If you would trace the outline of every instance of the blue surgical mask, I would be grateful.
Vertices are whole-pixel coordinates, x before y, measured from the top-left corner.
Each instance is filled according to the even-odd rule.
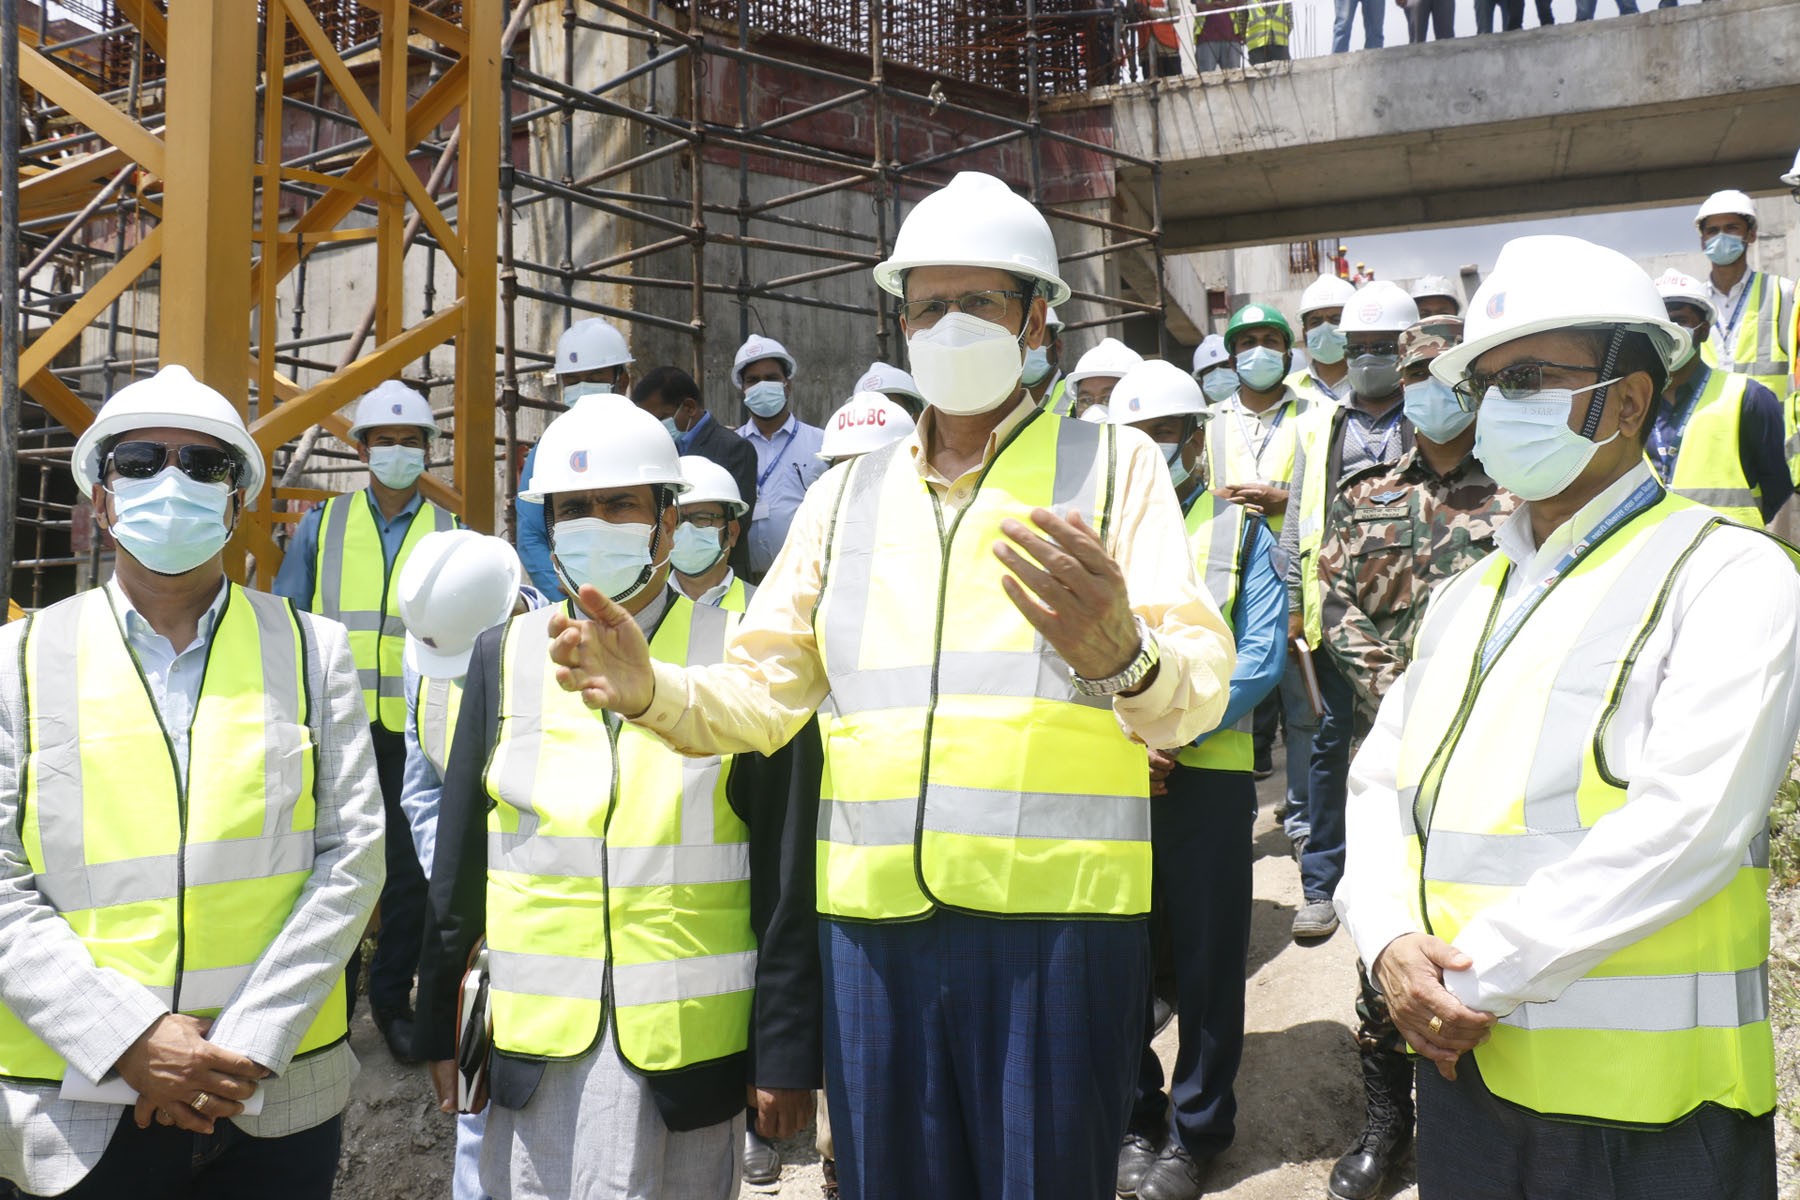
[[[1335,324],[1327,322],[1315,326],[1306,332],[1305,338],[1310,357],[1317,362],[1327,364],[1337,364],[1345,358],[1347,343],[1346,337]]]
[[[1489,387],[1479,410],[1474,453],[1497,483],[1527,501],[1540,501],[1559,494],[1575,480],[1600,447],[1619,437],[1619,431],[1597,443],[1568,427],[1575,396],[1618,381],[1614,379],[1579,389],[1546,389],[1522,399],[1508,400],[1497,387]]]
[[[723,555],[722,530],[715,528],[703,528],[685,521],[678,524],[674,536],[670,559],[675,569],[684,575],[693,576],[702,575],[716,565]]]
[[[1182,443],[1157,443],[1158,448],[1162,451],[1169,468],[1172,484],[1177,491],[1184,487],[1193,477],[1193,473],[1183,460],[1181,453]]]
[[[1046,349],[1041,346],[1027,350],[1023,361],[1022,382],[1028,387],[1036,385],[1049,375],[1051,368]]]
[[[1703,252],[1710,262],[1719,266],[1727,266],[1735,263],[1741,259],[1746,249],[1746,241],[1730,233],[1717,233],[1703,244]]]
[[[1461,407],[1451,388],[1433,376],[1423,381],[1407,385],[1404,392],[1403,411],[1417,433],[1433,443],[1442,444],[1452,441],[1475,421],[1476,414]]]
[[[224,483],[204,483],[191,479],[172,464],[150,479],[117,479],[109,488],[115,505],[109,531],[122,549],[151,572],[163,575],[182,575],[202,565],[219,553],[231,532],[226,520],[232,492]]]
[[[1238,372],[1228,367],[1221,367],[1211,371],[1200,381],[1202,389],[1208,399],[1216,403],[1228,399],[1237,392],[1240,383]]]
[[[1401,386],[1398,354],[1361,354],[1352,359],[1347,371],[1347,377],[1357,395],[1370,398],[1381,398],[1390,396]]]
[[[616,602],[624,602],[642,591],[655,573],[650,547],[657,527],[641,523],[614,524],[595,517],[556,522],[552,530],[553,560],[571,598],[582,585],[590,585]]]
[[[561,397],[564,405],[572,405],[580,398],[592,395],[608,395],[613,393],[613,384],[608,382],[580,381],[564,384],[561,390]]]
[[[778,381],[762,381],[751,385],[745,392],[745,404],[754,415],[764,418],[771,418],[782,411],[787,403],[787,389],[785,383]]]
[[[684,436],[684,432],[679,427],[673,417],[661,418],[661,423],[673,441],[679,443]]]
[[[1236,359],[1236,368],[1242,383],[1255,391],[1265,391],[1271,389],[1284,375],[1286,368],[1286,356],[1264,346],[1253,346],[1239,353]]]
[[[390,489],[401,490],[411,487],[423,472],[425,465],[425,452],[423,448],[403,446],[378,446],[369,448],[369,468],[373,476],[381,483]]]

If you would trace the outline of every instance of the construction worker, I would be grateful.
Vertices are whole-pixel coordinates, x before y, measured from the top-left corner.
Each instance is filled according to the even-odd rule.
[[[1348,281],[1330,275],[1321,275],[1301,293],[1300,316],[1308,360],[1305,368],[1293,371],[1286,381],[1307,402],[1319,397],[1337,402],[1345,386],[1345,338],[1340,329],[1344,306],[1356,290]]]
[[[1768,1007],[1768,816],[1800,726],[1800,577],[1782,544],[1663,490],[1642,452],[1665,374],[1690,346],[1645,272],[1620,253],[1561,235],[1510,241],[1470,303],[1467,342],[1435,358],[1431,372],[1477,412],[1477,452],[1491,477],[1526,502],[1496,531],[1496,552],[1436,589],[1404,677],[1391,689],[1356,763],[1342,914],[1403,1038],[1419,1053],[1417,1165],[1421,1196],[1775,1197],[1775,1071]]]
[[[630,363],[634,362],[624,335],[611,322],[595,317],[574,322],[557,340],[554,371],[558,385],[558,398],[564,406],[571,406],[586,395],[627,394],[631,391]],[[548,598],[559,599],[563,597],[551,561],[545,517],[540,504],[515,496],[515,541],[531,583]],[[529,479],[535,462],[535,447],[528,453],[521,470],[521,479]]]
[[[906,412],[910,419],[916,421],[923,410],[924,400],[910,374],[880,360],[873,362],[855,386],[854,392],[875,392],[883,395]]]
[[[819,814],[818,891],[825,978],[826,1075],[840,1180],[859,1200],[963,1199],[999,1189],[1044,1200],[1091,1200],[1112,1186],[1140,1049],[1148,980],[1149,786],[1143,747],[1183,747],[1221,718],[1233,656],[1228,629],[1197,583],[1164,455],[1136,432],[1061,418],[1031,403],[1020,382],[1025,350],[1043,341],[1046,301],[1068,297],[1043,214],[992,176],[967,171],[914,205],[875,281],[900,299],[910,363],[929,407],[911,438],[838,467],[807,497],[788,543],[733,637],[725,665],[697,671],[653,662],[616,603],[584,590],[589,619],[552,625],[562,686],[693,753],[780,746],[830,694],[824,728],[828,792]]]
[[[732,379],[742,392],[751,418],[736,431],[756,449],[758,469],[749,534],[750,581],[755,582],[768,570],[783,543],[805,491],[822,471],[816,456],[824,433],[817,427],[800,421],[792,409],[790,387],[798,367],[793,357],[777,340],[754,334],[737,350]]]
[[[1458,317],[1461,313],[1461,297],[1455,285],[1448,277],[1440,275],[1425,275],[1416,280],[1409,290],[1419,311],[1421,320],[1437,317]]]
[[[1090,407],[1107,405],[1110,394],[1120,378],[1144,361],[1143,357],[1116,339],[1107,337],[1080,357],[1074,370],[1064,378],[1063,409],[1058,415],[1080,416]]]
[[[465,529],[429,534],[417,546],[396,581],[401,615],[406,625],[407,760],[402,802],[418,859],[428,877],[432,871],[444,780],[463,695],[464,679],[476,636],[520,612],[546,604],[543,595],[522,582],[523,570],[514,548],[503,540]],[[485,1200],[479,1179],[479,1155],[486,1120],[482,1113],[468,1113],[457,1116],[452,1200]]]
[[[1749,268],[1746,249],[1756,242],[1758,233],[1754,204],[1745,193],[1733,189],[1714,193],[1697,210],[1695,221],[1703,252],[1711,264],[1709,298],[1715,316],[1712,335],[1703,348],[1706,364],[1751,377],[1779,395],[1787,386],[1793,358],[1792,328],[1795,320],[1795,281]]]
[[[1343,326],[1347,341],[1349,392],[1342,405],[1310,409],[1297,432],[1294,494],[1281,535],[1290,592],[1290,638],[1301,638],[1311,659],[1324,709],[1313,745],[1307,793],[1309,834],[1300,862],[1304,901],[1293,918],[1293,937],[1302,940],[1329,937],[1339,925],[1331,901],[1343,869],[1345,780],[1356,713],[1355,690],[1326,652],[1318,558],[1327,513],[1348,479],[1368,467],[1394,463],[1412,447],[1412,428],[1404,413],[1398,343],[1400,334],[1418,321],[1417,307],[1407,293],[1388,280],[1366,284],[1345,304]]]
[[[1666,396],[1654,411],[1646,450],[1661,480],[1678,495],[1706,504],[1743,523],[1757,528],[1772,520],[1794,490],[1786,459],[1784,406],[1771,391],[1751,378],[1708,366],[1698,352],[1673,367]],[[1670,320],[1688,330],[1694,347],[1706,344],[1714,317],[1708,285],[1671,269],[1655,281]]]
[[[1061,368],[1064,346],[1062,336],[1064,325],[1053,309],[1049,309],[1047,318],[1045,344],[1031,349],[1027,354],[1022,377],[1035,403],[1056,405],[1062,402],[1066,384]],[[912,413],[915,420],[921,413],[916,411]]]
[[[1231,13],[1234,26],[1244,43],[1248,64],[1253,65],[1290,60],[1289,42],[1293,23],[1292,0],[1253,0]]]
[[[350,434],[371,475],[367,488],[335,497],[301,518],[272,588],[302,609],[346,625],[361,681],[386,815],[386,876],[380,899],[381,925],[376,950],[366,969],[370,1008],[392,1054],[400,1062],[414,1062],[411,994],[418,953],[425,884],[400,803],[405,763],[404,628],[393,583],[419,541],[431,532],[449,530],[456,524],[453,514],[424,499],[418,487],[430,442],[438,433],[430,405],[422,394],[396,380],[381,384],[358,400]]]
[[[1410,658],[1412,644],[1433,588],[1493,551],[1495,527],[1516,507],[1517,499],[1494,483],[1474,457],[1475,413],[1464,410],[1446,385],[1429,375],[1430,360],[1461,341],[1462,321],[1451,316],[1423,319],[1400,336],[1404,407],[1415,434],[1414,447],[1393,466],[1375,465],[1348,479],[1332,507],[1318,559],[1329,651],[1343,676],[1354,685],[1361,717],[1370,720]],[[1333,1167],[1327,1190],[1332,1200],[1373,1200],[1411,1143],[1413,1131],[1412,1066],[1380,992],[1373,988],[1359,963],[1357,1048],[1366,1104],[1366,1127]]]
[[[355,1061],[347,1040],[345,966],[381,889],[383,820],[357,668],[343,627],[227,581],[221,552],[245,505],[265,480],[264,457],[229,400],[173,365],[114,394],[75,444],[71,474],[118,551],[113,578],[0,630],[0,1098],[7,1132],[0,1140],[0,1191],[40,1197],[252,1195],[323,1200],[331,1194]]]
[[[1238,391],[1239,380],[1222,335],[1212,334],[1206,336],[1195,350],[1192,359],[1192,376],[1201,387],[1209,404],[1222,404]]]
[[[660,1196],[723,1199],[735,1196],[744,1136],[746,1084],[753,1082],[764,1133],[781,1138],[805,1127],[819,1075],[817,931],[803,901],[779,909],[800,919],[797,935],[772,918],[795,878],[785,865],[809,857],[801,825],[787,820],[790,781],[785,765],[754,754],[686,759],[640,729],[599,718],[559,684],[547,651],[573,608],[566,603],[516,617],[476,639],[446,770],[421,977],[421,1028],[440,1105],[456,1096],[456,994],[470,948],[485,935],[493,1051],[479,1177],[488,1194],[523,1200]],[[724,610],[693,603],[667,584],[679,496],[686,489],[673,443],[659,422],[622,398],[591,397],[550,423],[528,488],[550,516],[553,560],[570,593],[617,599],[624,620],[645,622],[658,659],[695,666],[720,662],[728,633]]]
[[[878,392],[857,392],[826,421],[824,439],[818,457],[828,465],[835,465],[903,440],[914,432],[915,422],[901,407]]]
[[[1204,476],[1207,405],[1194,379],[1172,363],[1151,360],[1127,373],[1112,393],[1109,420],[1143,431],[1168,458],[1171,480],[1183,507],[1198,575],[1232,629],[1237,652],[1228,702],[1218,728],[1176,752],[1150,751],[1155,902],[1152,944],[1167,942],[1171,950],[1179,1041],[1168,1093],[1163,1092],[1163,1071],[1147,1027],[1132,1114],[1119,1155],[1117,1192],[1145,1200],[1194,1200],[1201,1194],[1213,1161],[1234,1139],[1236,1106],[1234,1085],[1244,1043],[1245,986],[1252,906],[1252,832],[1258,804],[1252,775],[1251,714],[1258,702],[1278,685],[1285,662],[1285,587],[1271,560],[1275,542],[1259,515],[1208,492]]]
[[[687,487],[678,504],[678,521],[670,548],[671,582],[690,600],[742,614],[754,589],[737,575],[730,564],[731,555],[742,536],[742,520],[749,512],[730,473],[709,460],[695,456],[681,456],[678,464]]]
[[[744,438],[715,421],[703,405],[697,383],[688,373],[673,366],[655,367],[631,387],[631,401],[660,420],[683,456],[698,456],[712,461],[730,474],[741,503],[751,507],[754,503],[758,465],[756,449]],[[741,575],[750,569],[748,545],[739,538],[730,551],[730,568]]]

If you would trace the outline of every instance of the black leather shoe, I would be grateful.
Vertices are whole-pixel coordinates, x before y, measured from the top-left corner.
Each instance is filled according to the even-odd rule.
[[[780,1156],[775,1147],[753,1130],[747,1128],[743,1150],[743,1182],[755,1185],[769,1185],[779,1181],[782,1167]]]
[[[1210,1172],[1211,1160],[1197,1160],[1172,1138],[1137,1188],[1137,1200],[1195,1200],[1203,1194],[1206,1179]]]
[[[1152,1037],[1158,1037],[1165,1031],[1176,1016],[1176,1010],[1167,1000],[1160,996],[1155,996],[1153,1000],[1152,1023]]]
[[[410,1009],[394,1011],[376,1009],[371,1011],[376,1025],[396,1062],[407,1065],[413,1065],[423,1061],[415,1049],[414,1015]]]
[[[1119,1196],[1128,1198],[1136,1196],[1141,1183],[1159,1156],[1160,1147],[1157,1139],[1148,1134],[1138,1131],[1128,1131],[1122,1143],[1117,1168],[1116,1191]]]
[[[1411,1066],[1404,1055],[1384,1052],[1365,1052],[1359,1057],[1368,1107],[1367,1124],[1356,1142],[1335,1164],[1327,1186],[1330,1200],[1372,1200],[1381,1194],[1385,1180],[1409,1148],[1413,1134],[1414,1108],[1411,1093]]]

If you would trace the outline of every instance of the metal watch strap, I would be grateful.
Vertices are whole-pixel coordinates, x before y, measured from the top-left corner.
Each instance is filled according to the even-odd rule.
[[[1160,648],[1141,616],[1133,619],[1140,639],[1138,652],[1122,670],[1110,676],[1098,679],[1089,679],[1081,676],[1071,669],[1069,673],[1072,686],[1081,694],[1093,696],[1113,696],[1130,690],[1140,684],[1160,659]]]

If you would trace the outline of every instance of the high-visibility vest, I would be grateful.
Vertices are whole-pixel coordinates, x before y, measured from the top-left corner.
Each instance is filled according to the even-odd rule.
[[[1198,495],[1188,510],[1186,524],[1199,578],[1218,606],[1228,628],[1232,628],[1249,562],[1248,557],[1254,526],[1246,509],[1206,491]],[[1176,757],[1183,766],[1204,769],[1249,772],[1253,767],[1252,714],[1246,714],[1234,727],[1216,730],[1200,746],[1184,746]]]
[[[1054,415],[1063,416],[1071,415],[1070,408],[1075,395],[1068,389],[1066,376],[1059,374],[1054,385],[1046,395],[1040,407]]]
[[[1712,368],[1704,390],[1698,396],[1677,448],[1672,480],[1664,480],[1676,494],[1708,506],[1741,523],[1757,528],[1763,527],[1760,505],[1761,488],[1753,485],[1744,473],[1739,448],[1739,434],[1744,397],[1749,378]]]
[[[1037,410],[1000,446],[957,515],[950,516],[898,444],[864,455],[849,468],[834,503],[822,588],[813,623],[831,690],[831,707],[819,713],[825,753],[818,855],[819,910],[831,916],[873,920],[915,919],[938,906],[978,914],[1123,917],[1148,912],[1150,883],[1148,771],[1142,747],[1122,736],[1109,699],[1083,696],[1072,689],[1066,664],[1015,608],[1000,586],[1008,572],[991,551],[1005,519],[1028,523],[1033,508],[1080,512],[1103,537],[1113,521],[1119,465],[1115,430]]]
[[[1702,358],[1709,365],[1749,376],[1780,396],[1784,395],[1793,359],[1791,331],[1795,318],[1795,281],[1759,271],[1750,271],[1742,298],[1742,305],[1730,346],[1725,345],[1726,334],[1721,325],[1733,314],[1718,313],[1708,340],[1701,347]]]
[[[314,851],[316,746],[310,729],[305,667],[307,637],[287,600],[232,585],[215,626],[188,738],[188,772],[183,772],[105,589],[86,591],[30,617],[22,645],[26,743],[20,770],[20,832],[36,890],[80,940],[95,964],[142,984],[173,1012],[210,1018],[226,1007],[282,930],[311,873]],[[63,1078],[66,1062],[9,1010],[0,1005],[0,1077],[53,1081]],[[347,1036],[342,973],[299,1042],[298,1053],[321,1049]]]
[[[321,517],[312,611],[345,625],[364,694],[369,721],[397,734],[405,729],[406,710],[403,677],[404,626],[393,585],[414,547],[427,533],[455,528],[455,516],[429,502],[421,502],[393,563],[387,563],[372,498],[366,490],[337,496],[328,501]]]
[[[1293,514],[1298,522],[1297,546],[1301,584],[1304,635],[1309,648],[1318,649],[1323,645],[1322,619],[1323,593],[1318,571],[1318,562],[1326,517],[1332,497],[1329,493],[1329,455],[1336,415],[1347,411],[1335,405],[1318,405],[1304,413],[1296,439],[1296,475],[1301,477],[1303,509]]]
[[[733,582],[722,597],[717,601],[716,607],[739,617],[746,611],[748,602],[755,592],[754,586],[747,584],[742,577],[734,575]]]
[[[672,1071],[743,1052],[747,1045],[757,945],[751,926],[748,830],[726,799],[730,757],[686,758],[640,727],[588,710],[578,694],[562,691],[550,665],[548,627],[557,605],[514,617],[503,634],[498,740],[484,777],[488,795],[487,943],[495,1046],[511,1054],[553,1059],[582,1057],[600,1040],[602,1016],[609,1016],[622,1059],[642,1072]],[[727,624],[723,611],[675,595],[649,643],[652,658],[692,667],[721,661]]]
[[[464,693],[464,680],[460,678],[433,678],[421,677],[416,702],[417,735],[421,750],[441,781],[447,778],[447,765]]]
[[[1334,393],[1323,388],[1310,370],[1303,367],[1290,373],[1284,381],[1287,386],[1293,389],[1306,406],[1323,403],[1337,404],[1341,402]],[[1348,378],[1340,380],[1339,386],[1348,391],[1349,387]]]
[[[1213,490],[1253,483],[1263,483],[1291,491],[1300,418],[1311,406],[1291,389],[1276,403],[1280,422],[1268,432],[1260,456],[1245,434],[1244,426],[1258,424],[1246,413],[1221,407],[1207,424],[1205,454],[1208,487]],[[1274,513],[1264,516],[1272,533],[1279,535],[1284,525],[1284,513]]]
[[[1410,894],[1419,926],[1450,942],[1482,911],[1508,901],[1538,871],[1565,861],[1599,820],[1626,808],[1628,782],[1611,774],[1602,741],[1631,672],[1658,668],[1635,660],[1645,635],[1664,615],[1666,599],[1688,554],[1724,520],[1710,510],[1670,494],[1596,544],[1549,592],[1483,672],[1477,657],[1498,621],[1511,561],[1493,554],[1441,587],[1427,613],[1404,683],[1406,708],[1397,765],[1400,814],[1410,868],[1421,882]],[[1498,1022],[1489,1041],[1473,1051],[1487,1086],[1504,1099],[1541,1114],[1648,1125],[1668,1125],[1707,1101],[1760,1116],[1775,1106],[1774,1064],[1767,1006],[1769,843],[1759,836],[1725,887],[1694,910],[1612,954],[1553,1001],[1525,1004]]]
[[[1247,50],[1255,50],[1271,44],[1284,45],[1288,44],[1292,23],[1291,10],[1287,2],[1274,2],[1266,4],[1254,3],[1247,8],[1233,13],[1233,22],[1243,38]]]

